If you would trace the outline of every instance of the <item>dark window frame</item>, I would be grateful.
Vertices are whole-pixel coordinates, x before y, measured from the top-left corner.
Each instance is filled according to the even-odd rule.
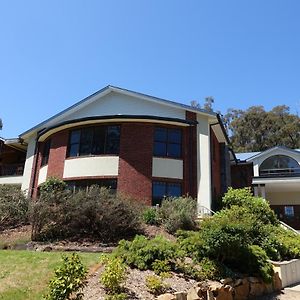
[[[181,128],[166,127],[160,126],[158,126],[154,128],[154,135],[153,152],[153,156],[156,157],[163,157],[177,159],[182,159],[183,155],[183,148],[182,150],[183,144],[183,132]],[[158,139],[156,136],[157,130],[165,130],[166,132],[166,139],[164,140]],[[172,132],[179,132],[180,134],[180,140],[179,142],[173,141],[171,139]],[[171,145],[175,145],[179,146],[180,155],[173,155],[170,149],[173,146]],[[157,143],[158,144],[164,144],[165,146],[165,150],[163,154],[157,153],[160,152],[156,148]]]
[[[182,182],[174,181],[173,181],[154,180],[153,179],[152,186],[152,205],[155,205],[159,204],[160,205],[162,201],[165,197],[178,197],[182,196],[183,188]],[[158,196],[153,195],[155,194],[154,189],[156,184],[161,185],[161,186],[164,185],[165,192],[164,195]],[[170,189],[172,186],[176,186],[180,188],[180,192],[179,195],[170,195]]]
[[[50,151],[51,147],[51,139],[48,139],[48,140],[44,142],[43,155],[42,153],[41,167],[47,165],[49,160]]]
[[[118,182],[117,178],[100,178],[98,179],[86,179],[70,180],[66,181],[67,186],[67,190],[68,189],[74,192],[81,190],[86,190],[84,191],[88,192],[89,188],[94,185],[98,185],[100,187],[105,187],[110,188],[112,193],[116,193],[117,189]],[[111,185],[105,184],[107,183],[112,183]]]
[[[87,126],[73,129],[69,131],[69,135],[68,146],[66,156],[68,158],[80,157],[89,156],[114,155],[118,155],[120,148],[120,142],[121,126],[118,124],[113,124],[109,125],[105,125],[93,126]],[[86,151],[82,150],[88,145],[83,142],[86,137],[82,135],[84,131],[92,133],[90,144]],[[112,152],[109,148],[109,142],[112,140],[117,140],[117,150]],[[118,128],[118,138],[109,137],[109,131],[113,128]],[[79,141],[72,142],[73,133],[79,132]],[[97,137],[96,132],[98,131],[101,135],[101,131],[103,131],[103,136],[97,135],[103,139],[99,145],[99,141],[96,137]],[[76,153],[71,154],[71,150],[74,145]],[[100,145],[102,150],[94,151]]]

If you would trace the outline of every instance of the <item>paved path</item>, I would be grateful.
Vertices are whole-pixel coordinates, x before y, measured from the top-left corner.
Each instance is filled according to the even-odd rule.
[[[300,300],[300,285],[296,285],[294,286],[285,288],[285,289],[280,292],[282,293],[276,294],[268,295],[256,298],[258,299],[256,300]]]

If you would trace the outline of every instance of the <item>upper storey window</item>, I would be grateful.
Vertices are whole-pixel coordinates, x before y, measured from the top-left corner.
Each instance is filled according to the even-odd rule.
[[[260,176],[264,175],[264,176],[287,175],[285,176],[292,175],[299,175],[300,173],[300,166],[297,161],[290,157],[285,155],[275,155],[266,159],[261,165],[259,169]]]
[[[43,154],[42,157],[41,166],[43,166],[47,164],[48,164],[49,157],[51,145],[51,140],[47,140],[44,144]]]
[[[97,127],[89,127],[73,130],[70,133],[69,143],[68,150],[68,157],[85,156],[91,155],[110,154],[119,154],[120,132],[120,126],[99,126]]]
[[[177,158],[181,158],[182,154],[182,131],[179,129],[167,128],[161,127],[157,127],[156,129],[155,127],[154,140],[154,156],[163,157]]]

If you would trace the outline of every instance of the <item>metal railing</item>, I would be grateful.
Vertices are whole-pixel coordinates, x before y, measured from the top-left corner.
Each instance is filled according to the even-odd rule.
[[[300,168],[280,168],[276,169],[267,169],[261,170],[259,171],[259,175],[262,177],[288,177],[299,176],[300,178]]]
[[[24,164],[13,164],[11,165],[0,165],[0,176],[22,176],[23,174],[24,168]]]
[[[208,217],[214,215],[215,213],[214,211],[204,206],[199,205],[197,208],[198,216],[199,218]]]

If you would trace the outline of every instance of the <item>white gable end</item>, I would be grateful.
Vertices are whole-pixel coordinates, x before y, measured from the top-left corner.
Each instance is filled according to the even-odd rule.
[[[63,121],[67,121],[70,120],[96,116],[119,115],[148,115],[161,117],[174,118],[185,119],[185,110],[172,107],[138,98],[112,92],[104,96],[83,107],[79,110],[67,116]]]

